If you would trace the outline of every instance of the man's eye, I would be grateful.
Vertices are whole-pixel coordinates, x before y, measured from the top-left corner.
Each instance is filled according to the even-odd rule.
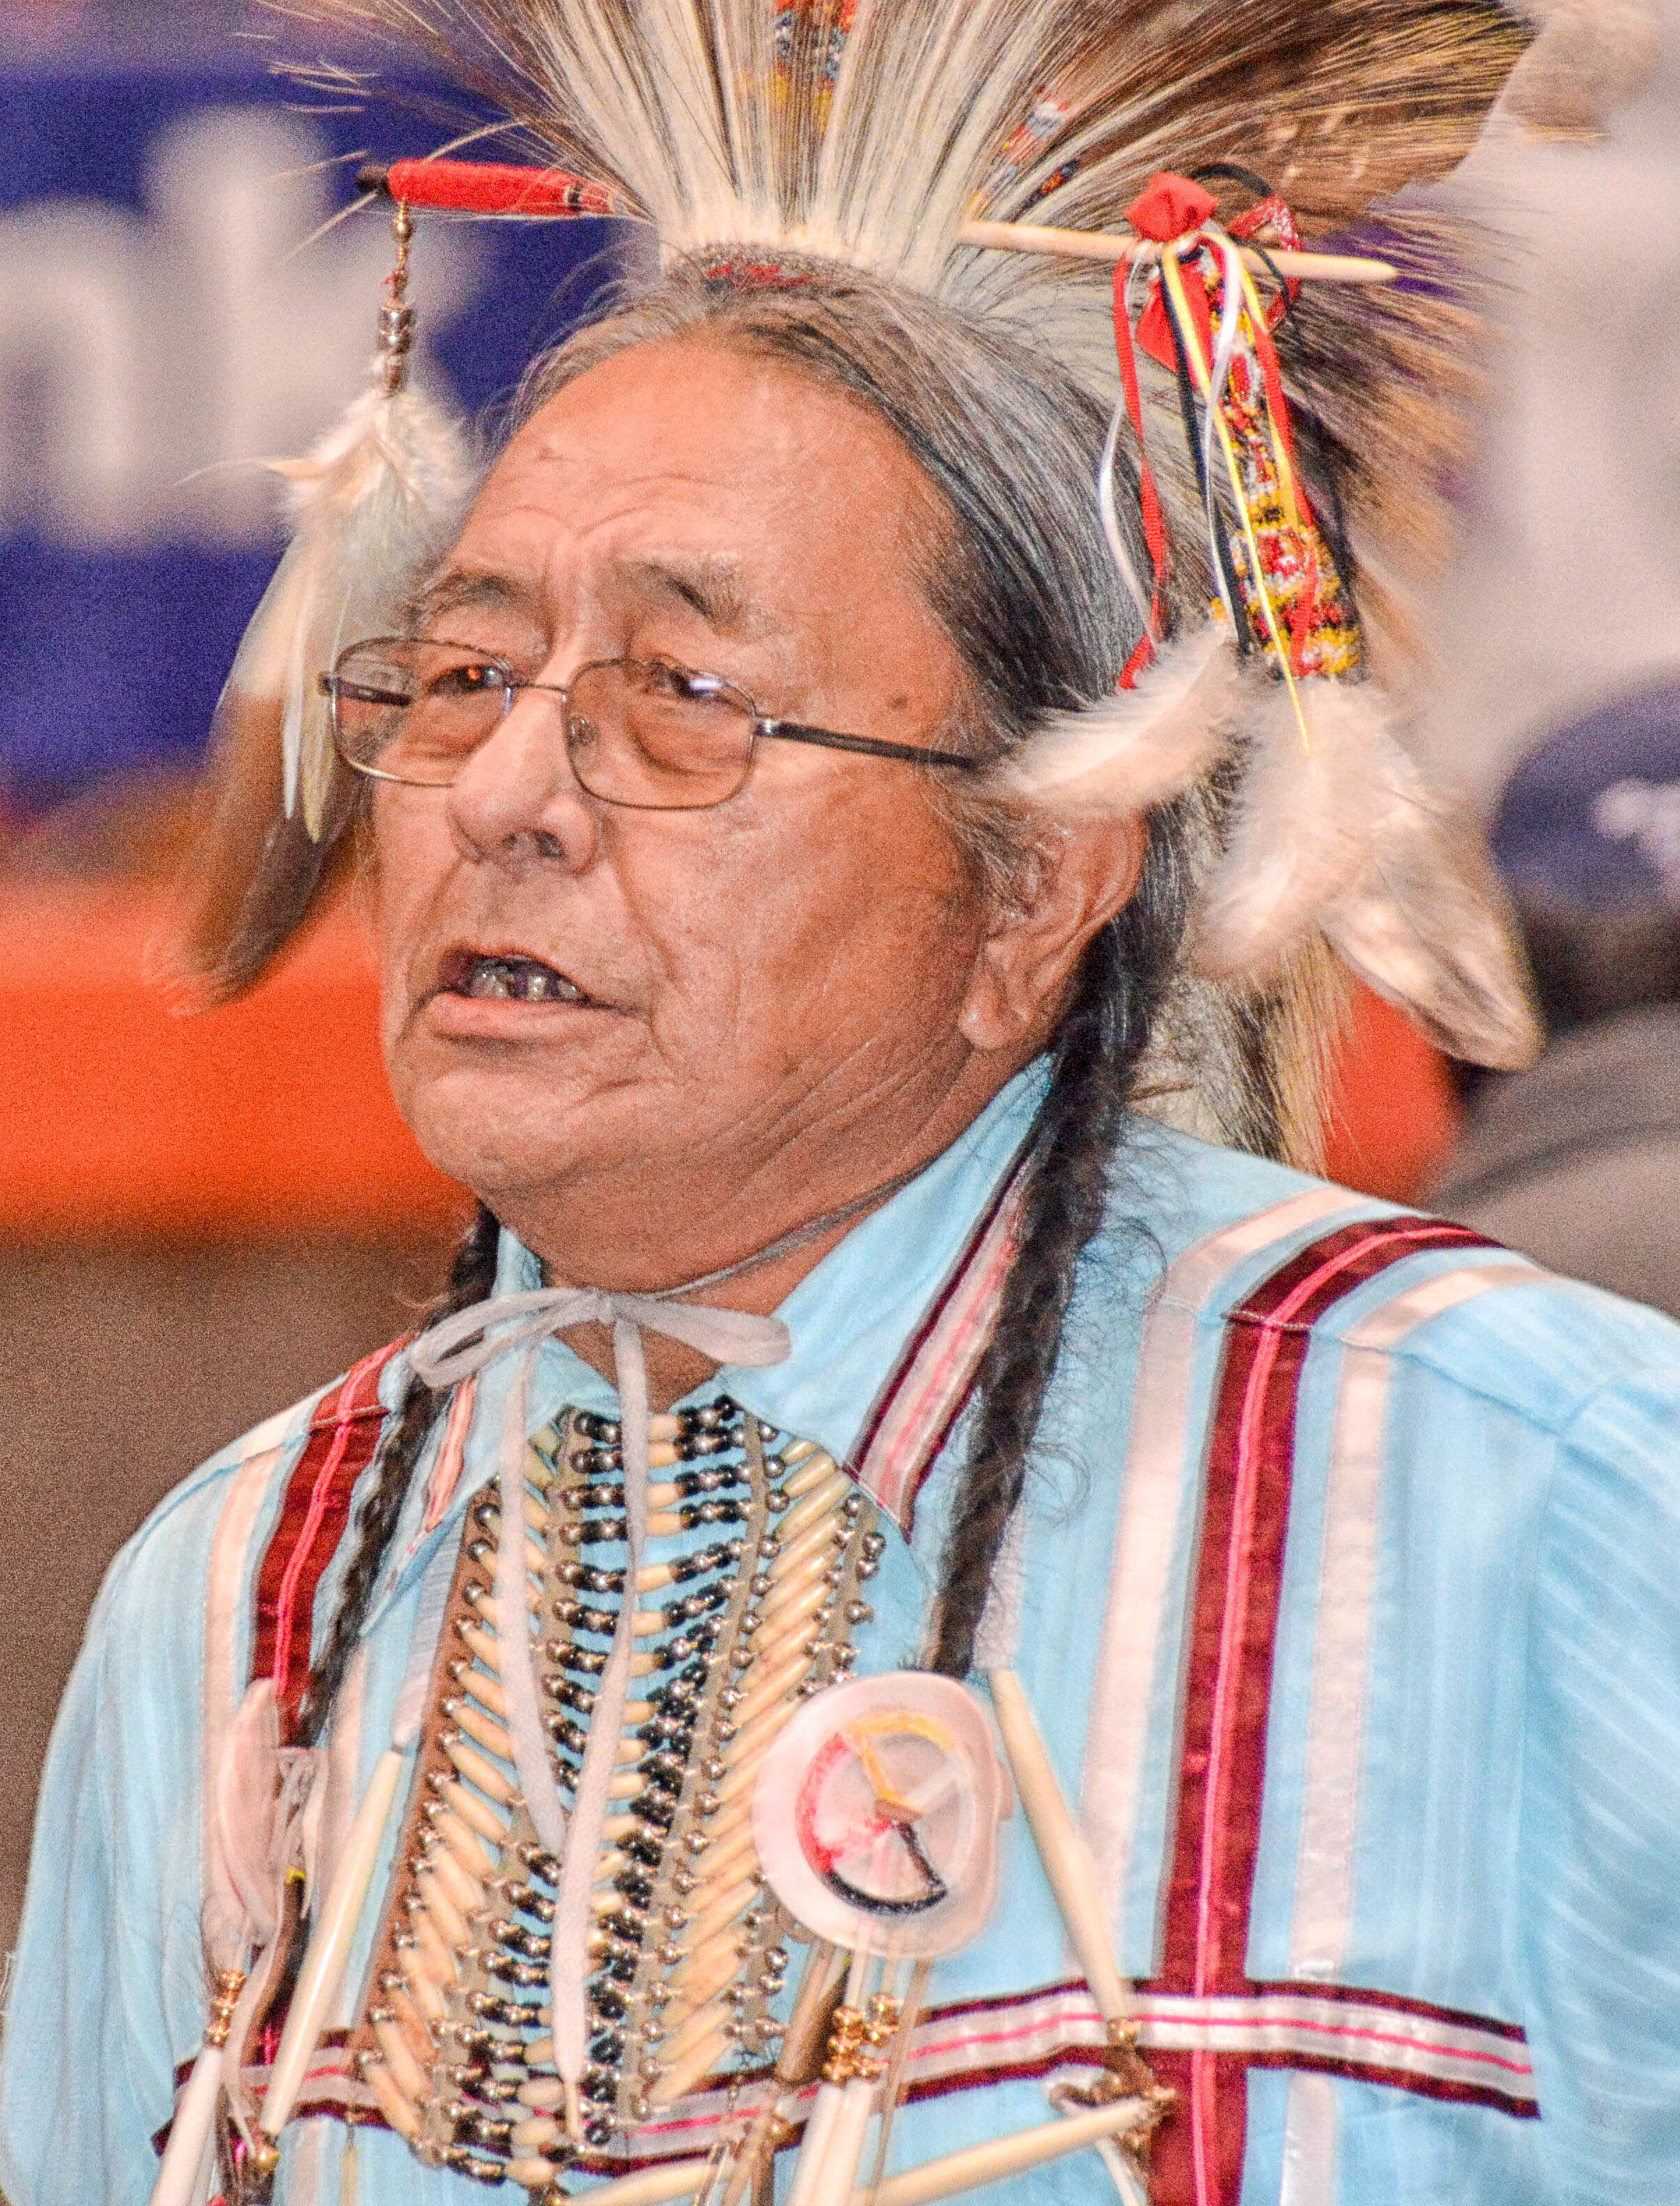
[[[498,691],[504,686],[504,677],[500,668],[486,661],[465,661],[434,671],[426,683],[427,694],[439,699],[471,697]]]
[[[712,701],[718,696],[723,686],[720,677],[691,670],[670,662],[650,661],[647,670],[647,686],[652,692],[680,701],[704,703]]]

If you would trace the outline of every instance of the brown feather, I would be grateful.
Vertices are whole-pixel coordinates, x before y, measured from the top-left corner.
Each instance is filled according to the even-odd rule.
[[[342,867],[341,836],[356,801],[350,777],[339,770],[329,790],[322,836],[312,837],[299,814],[287,815],[283,801],[281,729],[286,707],[283,698],[229,694],[218,711],[218,744],[201,798],[200,825],[177,890],[177,912],[170,939],[158,946],[158,970],[204,1005],[225,1001],[247,991],[301,924],[326,881]]]

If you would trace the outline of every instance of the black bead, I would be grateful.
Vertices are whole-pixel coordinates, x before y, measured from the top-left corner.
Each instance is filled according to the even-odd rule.
[[[546,1961],[551,1949],[551,1941],[547,1936],[531,1931],[506,1917],[499,1917],[491,1923],[490,1929],[491,1935],[511,1953],[533,1961]]]
[[[487,1975],[519,1988],[537,1988],[547,1982],[547,1963],[515,1959],[505,1953],[486,1954],[482,1964]]]
[[[742,1549],[740,1541],[712,1543],[675,1561],[671,1566],[673,1583],[681,1583],[739,1560]]]
[[[518,1858],[529,1873],[557,1889],[561,1875],[561,1864],[558,1859],[533,1840],[521,1844],[516,1850]]]
[[[449,2170],[483,2184],[499,2185],[506,2180],[506,2166],[502,2161],[487,2159],[463,2147],[456,2146],[446,2149],[444,2156]]]
[[[717,1524],[737,1524],[747,1521],[749,1514],[748,1505],[744,1502],[728,1499],[707,1500],[686,1506],[679,1512],[684,1529],[691,1529]]]
[[[587,1631],[609,1637],[614,1634],[617,1619],[613,1613],[588,1607],[572,1601],[556,1603],[554,1613],[559,1622],[575,1630]]]
[[[469,2096],[491,2108],[515,2103],[523,2078],[498,2078],[486,2077],[474,2085]]]
[[[509,1888],[506,1896],[508,1905],[516,1911],[530,1914],[544,1923],[551,1923],[556,1909],[556,1900],[538,1893],[531,1886],[515,1886]]]
[[[514,2125],[511,2121],[485,2114],[472,2114],[458,2119],[455,2125],[455,2136],[457,2143],[505,2150],[510,2143]]]

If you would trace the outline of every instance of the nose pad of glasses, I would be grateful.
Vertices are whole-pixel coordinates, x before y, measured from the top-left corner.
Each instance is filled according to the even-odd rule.
[[[575,763],[581,758],[587,759],[599,749],[599,736],[596,724],[587,714],[571,711],[567,716],[566,736],[568,751]]]

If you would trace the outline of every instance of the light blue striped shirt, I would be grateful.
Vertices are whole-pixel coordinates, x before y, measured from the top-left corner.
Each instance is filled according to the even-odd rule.
[[[1486,1248],[1404,1236],[1408,1214],[1137,1120],[1106,1226],[1085,1256],[1006,1590],[988,1630],[1007,1645],[1088,1839],[1151,2058],[1182,2095],[1158,2158],[1157,2206],[1671,2205],[1680,2178],[1680,1327]],[[182,1485],[116,1559],[101,1595],[53,1738],[0,2068],[0,2182],[13,2206],[143,2200],[180,2066],[197,2048],[207,2009],[201,1930],[202,1719],[208,1662],[248,1667],[252,1576],[306,1436],[312,1402],[235,1445]],[[849,1235],[789,1297],[789,1361],[716,1382],[766,1422],[849,1458],[867,1415],[1014,1159],[1042,1087],[1037,1067],[1010,1085],[949,1153]],[[1046,2085],[1092,2080],[1099,2030],[1020,1818],[1009,1825],[1001,1899],[986,1931],[937,1970],[891,2156],[897,2167],[1051,2118]],[[505,1366],[483,1378],[458,1487],[439,1523],[426,1526],[426,1465],[408,1505],[331,1750],[340,1818],[388,1738],[426,1565],[494,1469]],[[287,2127],[279,2195],[287,2206],[338,2197],[352,2149],[359,2206],[483,2197],[468,2179],[421,2167],[390,2131],[319,2114]],[[913,1663],[922,1644],[964,1437],[960,1424],[921,1487],[908,1539],[891,1528],[856,1666],[864,1673]],[[612,1414],[608,1384],[555,1341],[545,1347],[530,1408],[533,1433],[564,1404]],[[1016,2206],[1110,2195],[1089,2151],[1006,2186]],[[235,1508],[248,1515],[231,1624],[206,1622],[211,1580]],[[533,1260],[504,1241],[501,1285],[529,1285]],[[315,1603],[319,1636],[345,1561],[341,1548]]]

